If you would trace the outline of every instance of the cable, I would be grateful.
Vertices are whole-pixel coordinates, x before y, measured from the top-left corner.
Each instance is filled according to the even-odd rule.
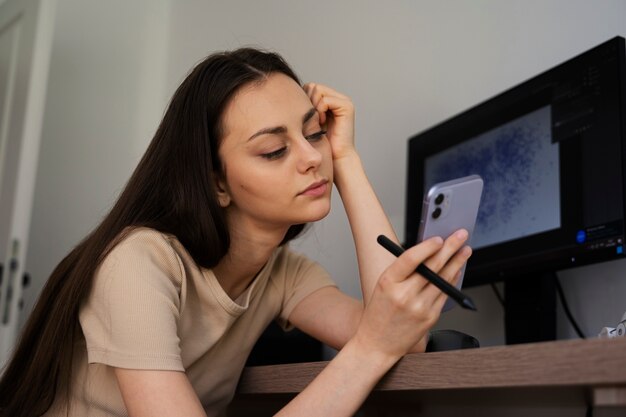
[[[585,339],[585,336],[578,325],[571,312],[568,305],[561,285],[557,275],[552,273],[558,295],[566,315],[580,338]]]
[[[564,310],[568,319],[575,330],[577,334],[580,338],[584,339],[586,338],[584,334],[581,330],[573,316],[570,310],[557,274],[553,273],[552,275],[558,295]],[[505,302],[497,287],[493,282],[490,284],[498,300],[503,307],[505,307]]]

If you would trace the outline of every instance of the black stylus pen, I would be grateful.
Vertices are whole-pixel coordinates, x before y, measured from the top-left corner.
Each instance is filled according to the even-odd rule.
[[[456,301],[461,307],[475,311],[477,310],[473,301],[454,286],[439,276],[423,264],[419,264],[415,271],[421,275],[447,295]],[[395,256],[398,257],[404,252],[404,249],[385,236],[380,234],[377,239],[377,242]]]

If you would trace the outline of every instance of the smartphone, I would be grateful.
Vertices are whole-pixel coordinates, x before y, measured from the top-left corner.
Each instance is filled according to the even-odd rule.
[[[424,199],[418,237],[419,242],[434,236],[439,236],[445,239],[456,231],[462,228],[467,230],[469,234],[466,244],[470,244],[474,230],[483,189],[483,179],[477,175],[472,175],[436,184],[431,187]],[[444,305],[443,312],[451,309],[455,304],[454,300],[449,300]],[[461,276],[456,285],[459,290],[462,286],[465,264],[461,272]]]

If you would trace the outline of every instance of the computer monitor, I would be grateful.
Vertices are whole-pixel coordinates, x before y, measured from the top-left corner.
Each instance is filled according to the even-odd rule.
[[[554,339],[556,333],[554,271],[624,257],[626,206],[624,199],[626,179],[626,54],[624,38],[616,37],[500,94],[409,139],[405,231],[405,245],[416,244],[423,195],[435,183],[473,174],[479,174],[484,180],[483,197],[471,245],[475,251],[468,264],[464,280],[464,287],[504,281],[506,294],[505,315],[507,344]]]

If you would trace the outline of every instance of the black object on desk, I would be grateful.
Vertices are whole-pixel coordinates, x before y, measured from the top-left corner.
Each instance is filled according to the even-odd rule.
[[[429,335],[429,340],[426,348],[426,352],[437,352],[461,349],[474,348],[478,348],[479,344],[478,340],[472,336],[455,330],[445,329],[447,330],[434,330]]]

